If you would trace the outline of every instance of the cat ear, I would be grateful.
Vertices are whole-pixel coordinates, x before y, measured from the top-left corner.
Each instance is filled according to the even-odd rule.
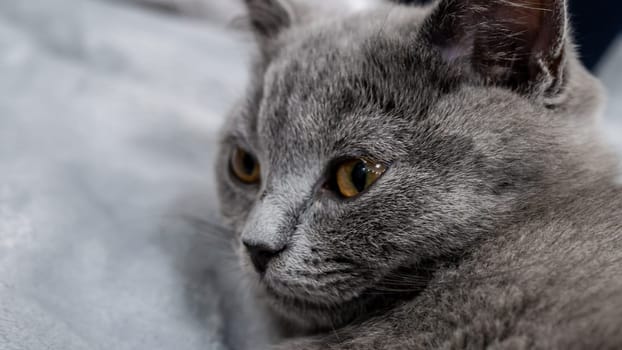
[[[269,39],[274,37],[297,21],[297,17],[293,4],[287,0],[244,0],[248,11],[248,21],[255,34],[261,39]]]
[[[464,69],[486,83],[506,86],[522,92],[544,94],[551,97],[559,93],[563,84],[563,79],[568,30],[566,2],[562,0],[441,0],[425,23],[422,31],[429,43],[438,48],[443,60]]]
[[[361,11],[378,6],[383,0],[341,0],[337,1],[317,0],[244,0],[248,11],[248,22],[260,41],[270,40],[274,38],[283,31],[291,27],[319,20],[346,15]]]

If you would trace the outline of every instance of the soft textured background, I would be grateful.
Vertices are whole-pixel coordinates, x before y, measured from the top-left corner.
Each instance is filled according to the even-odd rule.
[[[144,0],[126,1],[82,0],[0,0],[0,349],[38,350],[111,349],[256,349],[263,340],[262,322],[245,298],[246,288],[239,280],[229,242],[195,218],[215,218],[216,206],[211,178],[214,143],[218,127],[228,107],[243,91],[246,74],[245,60],[250,49],[249,37],[227,30],[225,24],[242,8],[232,0]],[[618,45],[600,71],[611,94],[604,131],[622,152],[622,47]]]

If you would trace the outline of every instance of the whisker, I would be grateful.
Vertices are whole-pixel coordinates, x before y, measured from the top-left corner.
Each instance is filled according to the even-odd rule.
[[[216,233],[226,235],[233,235],[234,231],[217,223],[210,221],[209,219],[192,215],[184,214],[180,216],[186,221],[194,225],[199,227],[208,229]]]

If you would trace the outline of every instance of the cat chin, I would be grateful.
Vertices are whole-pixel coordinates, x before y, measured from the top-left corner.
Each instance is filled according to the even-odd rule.
[[[295,328],[308,332],[319,332],[324,330],[337,328],[351,322],[359,316],[362,311],[368,309],[367,305],[373,302],[374,296],[364,294],[349,300],[337,303],[333,302],[329,303],[313,302],[303,299],[290,296],[286,296],[281,294],[269,286],[265,285],[263,293],[269,307],[277,316],[287,322],[292,322]]]
[[[339,300],[332,298],[311,298],[296,295],[289,291],[285,294],[273,286],[264,278],[259,284],[261,291],[262,298],[277,316],[298,329],[308,332],[324,331],[338,328],[348,323],[363,321],[370,315],[380,310],[390,308],[401,302],[414,299],[425,288],[435,272],[434,263],[420,263],[416,265],[403,266],[393,270],[377,281],[355,293],[350,293]]]

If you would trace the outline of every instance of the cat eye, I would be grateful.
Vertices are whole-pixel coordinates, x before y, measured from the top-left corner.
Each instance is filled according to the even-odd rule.
[[[372,185],[383,175],[387,168],[384,164],[376,162],[363,158],[357,159],[350,159],[338,165],[335,174],[334,183],[335,189],[339,195],[345,198],[351,198],[356,196],[368,189]]]
[[[230,168],[233,175],[242,182],[248,184],[255,184],[259,182],[260,178],[260,167],[258,162],[254,156],[240,147],[237,147],[232,154],[230,162]]]

